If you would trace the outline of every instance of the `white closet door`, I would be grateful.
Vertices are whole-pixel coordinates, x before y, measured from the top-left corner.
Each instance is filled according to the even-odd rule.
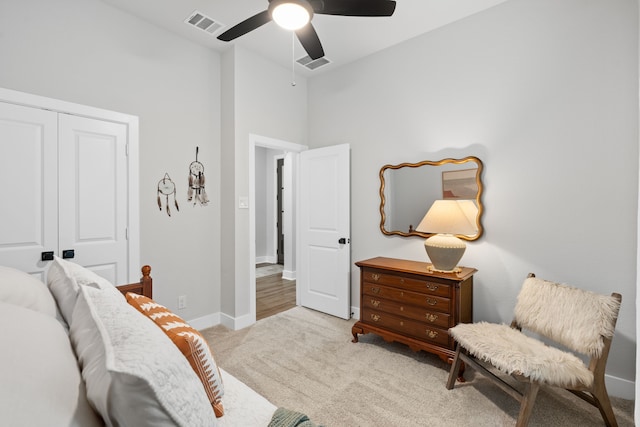
[[[0,102],[0,265],[10,266],[31,273],[43,281],[48,262],[41,262],[41,253],[47,251],[57,251],[58,221],[58,204],[57,183],[58,167],[56,159],[57,153],[57,114],[50,111],[19,106]]]
[[[59,248],[60,254],[67,250],[74,250],[75,256],[71,261],[86,266],[115,284],[126,283],[128,278],[127,213],[127,160],[126,156],[127,134],[127,125],[64,114],[59,114],[59,201],[60,205],[59,228]]]

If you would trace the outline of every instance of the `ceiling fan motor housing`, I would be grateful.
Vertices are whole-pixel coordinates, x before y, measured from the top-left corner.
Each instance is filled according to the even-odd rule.
[[[270,0],[268,10],[272,20],[274,21],[284,28],[291,30],[296,30],[307,24],[313,17],[314,11],[308,0]],[[301,13],[300,7],[307,12],[308,17],[306,18],[301,14],[295,18],[300,20],[300,24],[294,24],[290,26],[287,24],[282,22],[282,19],[287,19],[289,16],[278,17],[279,13],[290,15],[289,14]],[[281,7],[283,7],[279,10],[275,10]]]

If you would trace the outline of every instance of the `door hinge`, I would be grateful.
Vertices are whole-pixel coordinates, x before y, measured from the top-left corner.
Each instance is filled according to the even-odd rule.
[[[128,227],[126,227],[125,230],[125,240],[129,240]]]
[[[129,154],[129,146],[128,142],[125,146],[125,155],[128,156]]]

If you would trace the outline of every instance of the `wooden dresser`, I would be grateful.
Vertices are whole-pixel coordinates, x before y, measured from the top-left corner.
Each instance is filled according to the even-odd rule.
[[[444,361],[451,363],[454,353],[454,343],[447,330],[459,323],[472,323],[473,313],[473,276],[477,269],[462,267],[460,273],[442,273],[429,270],[430,263],[379,257],[355,263],[361,268],[360,293],[360,320],[352,326],[353,342],[358,343],[358,334],[374,333],[381,336],[387,341],[396,341],[406,344],[415,351],[422,350],[436,354]]]

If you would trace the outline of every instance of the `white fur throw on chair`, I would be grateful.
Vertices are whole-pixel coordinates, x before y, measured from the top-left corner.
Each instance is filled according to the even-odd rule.
[[[450,334],[471,354],[478,359],[490,363],[501,371],[507,374],[523,374],[532,380],[565,387],[580,384],[590,385],[593,381],[593,374],[578,357],[568,352],[551,347],[536,339],[527,336],[521,332],[504,324],[494,324],[483,322],[472,324],[460,324],[450,330]]]
[[[603,337],[609,338],[613,336],[620,302],[611,296],[602,295],[581,289],[536,278],[531,277],[526,279],[519,294],[517,303],[514,311],[515,319],[519,326],[545,336],[575,351],[591,356],[600,357],[604,344]]]

